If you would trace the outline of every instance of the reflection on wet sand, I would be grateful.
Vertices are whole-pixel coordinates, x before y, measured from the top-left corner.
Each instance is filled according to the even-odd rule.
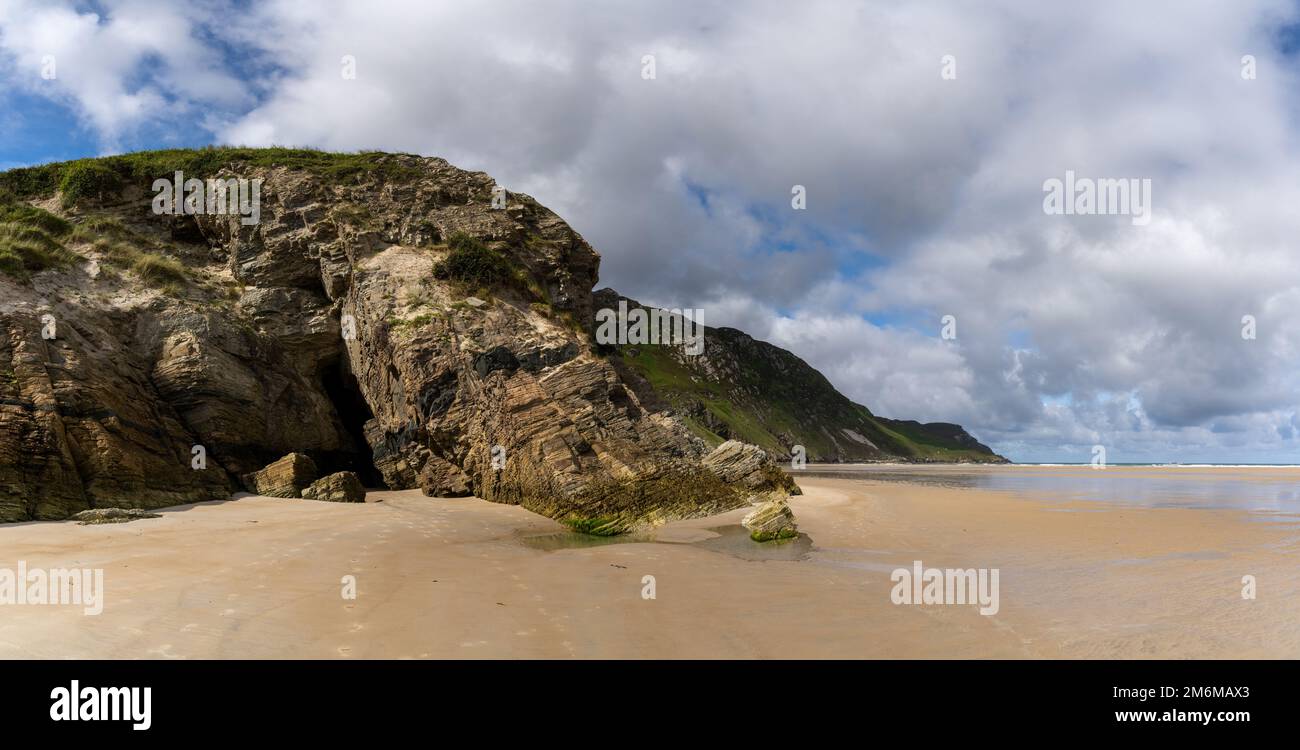
[[[816,464],[792,473],[796,476],[909,484],[933,487],[1015,493],[1036,499],[1052,501],[1068,500],[1095,501],[1145,507],[1171,507],[1233,509],[1300,514],[1300,467],[1182,467],[1108,466],[1102,470],[1086,466],[917,465],[881,464]]]

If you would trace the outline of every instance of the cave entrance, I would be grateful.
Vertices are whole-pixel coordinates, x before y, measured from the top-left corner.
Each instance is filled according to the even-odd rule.
[[[387,489],[382,474],[374,464],[372,450],[365,437],[364,424],[373,417],[373,413],[362,394],[357,380],[352,373],[345,357],[340,356],[324,365],[321,370],[321,380],[323,387],[352,443],[350,450],[322,455],[321,475],[339,471],[354,471],[365,487],[370,488]]]

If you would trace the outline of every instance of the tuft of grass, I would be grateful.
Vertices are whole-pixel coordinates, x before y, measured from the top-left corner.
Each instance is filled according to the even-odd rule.
[[[153,253],[138,253],[131,265],[132,269],[143,279],[152,285],[160,287],[174,287],[186,281],[187,277],[184,266],[175,259]]]
[[[391,318],[387,321],[392,329],[399,330],[406,328],[418,329],[426,326],[439,316],[433,313],[424,313],[409,319]]]
[[[93,248],[103,255],[108,264],[133,271],[149,285],[169,291],[175,291],[190,278],[183,264],[173,258],[158,253],[142,251],[128,241],[110,239],[101,237],[93,242]]]
[[[48,233],[40,228],[10,223],[0,225],[0,240],[15,243],[26,243],[36,245],[55,253],[62,245]]]
[[[76,224],[72,229],[73,238],[84,241],[93,241],[105,237],[121,240],[133,238],[135,234],[119,218],[111,216],[90,216]]]
[[[436,278],[456,281],[469,286],[490,287],[502,284],[514,278],[514,270],[508,260],[501,254],[488,248],[480,241],[462,232],[457,232],[450,237],[448,243],[450,250],[448,256],[436,264],[433,273]]]
[[[62,236],[68,234],[72,229],[71,223],[64,219],[40,208],[15,201],[5,201],[0,197],[0,223],[18,225],[39,229],[52,236]]]
[[[0,244],[0,272],[11,277],[22,280],[29,276],[22,254]]]
[[[34,273],[47,269],[65,267],[79,259],[78,255],[66,249],[57,239],[41,228],[20,223],[2,223],[0,227],[0,272],[24,282]]]
[[[123,267],[131,267],[139,256],[141,252],[127,242],[107,239],[102,237],[95,240],[92,245],[95,250],[105,255],[109,261]]]

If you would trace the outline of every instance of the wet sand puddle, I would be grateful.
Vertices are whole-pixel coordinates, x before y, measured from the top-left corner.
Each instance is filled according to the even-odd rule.
[[[750,538],[748,530],[739,524],[705,529],[714,535],[703,540],[679,541],[657,538],[653,531],[614,536],[596,536],[567,531],[538,534],[517,534],[516,539],[526,547],[547,551],[590,548],[616,544],[659,544],[692,546],[749,561],[800,561],[808,559],[815,547],[811,538],[803,533],[792,539],[757,543]]]

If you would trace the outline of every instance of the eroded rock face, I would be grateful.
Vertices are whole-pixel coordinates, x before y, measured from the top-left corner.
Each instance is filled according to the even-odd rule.
[[[355,472],[345,471],[332,474],[318,479],[300,493],[304,499],[332,502],[361,503],[365,501],[366,492]]]
[[[286,498],[303,497],[303,491],[315,482],[319,474],[315,462],[304,454],[294,452],[258,471],[245,476],[244,481],[249,490],[259,495]]]
[[[87,242],[70,247],[86,260],[71,269],[43,271],[26,284],[0,275],[0,382],[0,521],[59,518],[87,508],[160,506],[220,498],[243,482],[260,494],[296,497],[318,476],[354,472],[394,489],[419,488],[431,496],[476,495],[582,525],[594,519],[621,528],[742,507],[764,490],[787,491],[794,485],[765,455],[727,444],[724,454],[708,463],[709,447],[661,404],[636,393],[590,339],[599,255],[561,219],[525,195],[511,194],[504,210],[491,208],[493,179],[454,168],[441,159],[389,155],[376,158],[374,170],[347,184],[303,168],[231,165],[221,174],[263,179],[260,225],[246,226],[227,216],[154,217],[146,184],[128,186],[117,200],[70,212],[74,222],[117,221],[127,244],[176,258],[187,268],[184,281],[167,288],[152,286],[101,246]],[[470,236],[508,264],[507,281],[483,287],[435,277],[434,266],[449,256],[448,237]],[[40,338],[41,315],[48,312],[59,322],[58,339]],[[53,196],[40,205],[61,212]]]
[[[152,508],[227,497],[232,487],[228,474],[218,466],[194,470],[191,447],[197,443],[178,410],[164,399],[150,376],[150,357],[121,341],[131,331],[126,322],[93,310],[71,310],[65,305],[39,305],[36,300],[10,297],[0,305],[0,521],[61,519],[82,510],[103,507]],[[41,321],[52,314],[53,331]],[[0,290],[0,299],[5,299],[8,289]]]
[[[704,458],[703,465],[725,482],[747,489],[755,493],[750,502],[783,497],[789,494],[799,494],[799,489],[792,478],[781,470],[767,453],[757,446],[729,439]]]

